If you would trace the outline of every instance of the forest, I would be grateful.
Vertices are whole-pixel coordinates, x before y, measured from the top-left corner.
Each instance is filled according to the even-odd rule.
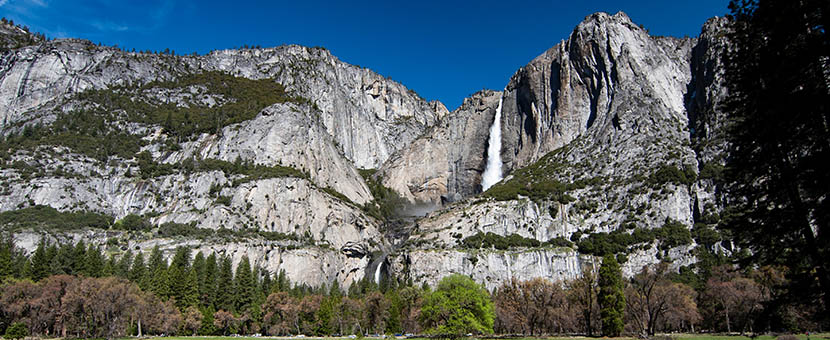
[[[754,332],[819,330],[823,325],[810,321],[818,319],[819,308],[796,304],[778,305],[787,283],[782,268],[767,266],[746,271],[729,264],[712,267],[708,279],[698,288],[686,283],[684,276],[670,270],[668,261],[647,267],[628,281],[622,278],[615,256],[606,256],[598,270],[588,269],[581,278],[565,282],[538,278],[525,281],[515,277],[491,292],[468,277],[456,274],[445,278],[434,288],[393,277],[385,278],[378,284],[362,280],[343,289],[337,284],[313,286],[291,283],[284,272],[273,274],[253,264],[244,256],[234,269],[230,257],[217,254],[191,253],[190,248],[178,247],[168,263],[157,246],[148,253],[127,251],[119,256],[106,256],[98,247],[84,244],[41,244],[29,257],[6,236],[0,247],[0,335],[17,323],[24,325],[28,334],[49,337],[110,338],[128,335],[153,334],[206,335],[253,334],[279,335],[420,334],[518,334],[525,335],[582,334],[586,335],[653,334],[664,332]],[[621,326],[617,331],[604,329],[615,316],[606,315],[615,305],[622,307],[616,318]],[[454,280],[460,292],[437,296]],[[453,323],[454,311],[467,309],[472,313],[457,315],[465,322]],[[605,301],[616,293],[621,300],[610,304]]]

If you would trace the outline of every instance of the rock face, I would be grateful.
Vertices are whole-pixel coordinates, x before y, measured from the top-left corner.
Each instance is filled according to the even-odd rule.
[[[487,140],[490,126],[495,115],[495,111],[501,92],[482,91],[465,100],[460,107],[445,117],[423,135],[417,139],[407,148],[396,154],[381,168],[380,175],[385,185],[395,190],[405,198],[412,201],[424,201],[438,203],[455,201],[463,197],[469,197],[481,191],[480,182],[486,161],[485,152],[487,145],[480,142]]]
[[[650,230],[676,220],[687,229],[717,211],[718,200],[711,176],[722,162],[725,118],[718,108],[726,96],[721,75],[727,20],[715,18],[705,24],[699,39],[654,38],[623,14],[598,13],[585,18],[566,39],[515,72],[503,91],[480,91],[451,113],[439,102],[428,103],[412,91],[369,70],[341,62],[324,49],[295,46],[217,51],[204,56],[134,54],[73,39],[22,42],[11,27],[0,30],[5,46],[0,59],[0,130],[3,136],[26,136],[27,127],[51,124],[65,115],[106,104],[81,100],[91,90],[130,88],[216,70],[245,79],[269,79],[283,84],[289,94],[308,99],[269,105],[250,118],[179,141],[160,124],[125,120],[126,112],[112,112],[112,124],[142,139],[140,149],[149,153],[152,162],[178,170],[146,177],[137,175],[142,161],[138,156],[119,156],[102,161],[62,145],[49,144],[26,150],[2,150],[0,212],[46,204],[61,211],[94,211],[120,219],[130,214],[146,215],[154,225],[173,222],[203,230],[265,231],[294,236],[286,240],[269,240],[260,233],[247,238],[174,237],[99,230],[60,232],[29,230],[15,232],[17,243],[31,250],[40,238],[84,240],[103,245],[115,237],[120,249],[147,249],[157,245],[169,255],[180,245],[231,256],[237,262],[244,253],[272,273],[284,269],[292,281],[314,285],[336,281],[346,286],[382,265],[394,276],[432,284],[451,273],[468,274],[492,289],[511,277],[571,279],[596,266],[597,259],[549,239],[577,241],[589,234],[631,228]],[[440,208],[393,235],[366,211],[377,199],[358,169],[379,169],[373,177],[408,201]],[[193,103],[210,108],[237,100],[196,85],[187,88],[143,87],[135,99],[185,107]],[[628,276],[668,256],[677,267],[694,263],[694,242],[664,247],[655,240],[631,250],[622,270]],[[503,100],[501,154],[505,179],[487,192],[481,193],[481,177],[486,164],[489,132],[499,100]],[[463,240],[480,233],[522,237],[544,243],[538,247],[513,247],[507,250],[463,248]],[[216,169],[191,170],[194,160],[297,169],[289,175],[257,177]],[[531,194],[539,184],[558,197]]]
[[[400,270],[416,280],[433,282],[450,273],[465,273],[495,287],[512,275],[524,278],[536,277],[573,278],[595,261],[568,251],[526,249],[508,252],[513,260],[497,266],[495,258],[508,257],[498,250],[462,250],[461,241],[478,233],[513,234],[543,242],[555,238],[573,239],[574,233],[609,232],[627,225],[647,229],[659,228],[669,220],[678,221],[688,228],[717,206],[711,180],[697,177],[700,162],[722,154],[722,148],[712,150],[707,142],[724,133],[718,105],[724,97],[719,56],[727,46],[724,36],[728,21],[716,18],[707,22],[698,40],[650,36],[623,13],[613,15],[597,13],[588,17],[574,29],[570,36],[517,71],[508,83],[503,94],[502,143],[501,155],[507,183],[514,178],[513,171],[527,167],[541,169],[534,173],[556,183],[582,183],[566,191],[573,201],[533,200],[523,197],[505,201],[471,198],[465,202],[454,204],[421,220],[397,260]],[[422,145],[437,145],[434,135],[427,134],[402,152],[404,161],[390,160],[388,183],[407,197],[414,191],[420,200],[437,200],[443,191],[417,191],[429,182],[433,188],[449,187],[449,178],[464,177],[475,180],[456,192],[467,198],[479,193],[479,176],[462,175],[472,167],[431,169],[428,177],[414,168],[426,159],[413,157],[424,152]],[[660,256],[669,256],[676,267],[694,263],[693,243],[662,252],[654,245],[632,252],[623,267],[627,277],[636,273],[642,266],[657,262]],[[486,130],[493,118],[489,113],[475,138],[449,135],[453,140],[440,145],[465,145],[463,159],[476,159],[475,174],[480,175],[486,158]],[[499,101],[495,97],[478,110],[492,112]],[[666,168],[687,177],[665,180]],[[548,260],[554,251],[562,262]],[[465,147],[472,140],[478,148]],[[458,110],[447,117],[459,116]]]
[[[178,75],[218,70],[251,79],[272,78],[283,84],[292,92],[310,99],[320,110],[320,120],[346,157],[359,168],[377,168],[395,151],[407,145],[448,111],[440,102],[429,103],[400,84],[368,70],[341,62],[324,49],[295,46],[284,46],[273,48],[217,51],[204,56],[177,57],[165,55],[126,53],[116,49],[98,47],[87,41],[71,39],[60,39],[18,49],[4,54],[0,62],[0,117],[6,126],[21,121],[29,121],[57,105],[68,95],[90,89],[97,89],[120,85],[141,84],[160,79],[175,79]]]

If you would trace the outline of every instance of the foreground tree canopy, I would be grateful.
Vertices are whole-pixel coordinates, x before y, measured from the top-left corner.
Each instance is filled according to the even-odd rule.
[[[454,274],[441,279],[434,292],[426,296],[420,317],[429,333],[453,336],[462,336],[469,333],[478,334],[484,334],[493,333],[494,315],[493,305],[488,292],[484,287],[474,282],[471,278],[458,274]]]
[[[725,186],[729,211],[727,225],[740,247],[750,251],[744,265],[781,265],[788,268],[787,274],[792,283],[788,298],[823,302],[823,310],[830,304],[830,237],[827,232],[830,221],[830,110],[830,37],[826,34],[830,16],[830,2],[823,0],[774,1],[770,0],[732,0],[730,4],[734,25],[731,54],[727,56],[726,78],[730,96],[726,109],[731,124]]]

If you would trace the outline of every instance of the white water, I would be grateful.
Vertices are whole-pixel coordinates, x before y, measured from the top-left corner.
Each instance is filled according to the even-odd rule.
[[[380,282],[381,268],[383,264],[383,262],[379,262],[375,272],[374,277],[375,283],[379,285]]]
[[[501,118],[503,101],[501,97],[496,112],[494,121],[489,131],[489,137],[488,158],[485,170],[482,176],[482,191],[485,191],[502,179],[502,163],[500,155],[501,149],[501,126],[500,122]]]

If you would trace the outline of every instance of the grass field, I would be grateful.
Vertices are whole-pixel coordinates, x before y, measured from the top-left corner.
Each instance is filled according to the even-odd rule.
[[[268,339],[302,339],[306,340],[327,339],[350,339],[347,337],[247,337],[242,336],[238,337],[226,336],[181,336],[179,337],[161,337],[153,339],[166,340],[245,340]],[[669,334],[669,336],[675,340],[775,340],[778,336],[768,335],[762,335],[755,338],[754,339],[748,336],[728,335],[690,334]],[[587,337],[575,336],[573,337],[535,337],[509,338],[512,340],[537,340],[541,339],[548,340],[580,340],[603,339],[612,339],[610,338],[593,338]],[[820,334],[811,334],[809,337],[804,334],[796,334],[798,340],[821,340],[830,339],[830,333],[822,333]],[[618,340],[635,340],[638,338],[628,337],[612,338]],[[376,337],[365,337],[366,340],[376,340],[381,339]],[[424,340],[424,338],[408,338],[414,340]],[[498,338],[502,340],[508,338]]]

